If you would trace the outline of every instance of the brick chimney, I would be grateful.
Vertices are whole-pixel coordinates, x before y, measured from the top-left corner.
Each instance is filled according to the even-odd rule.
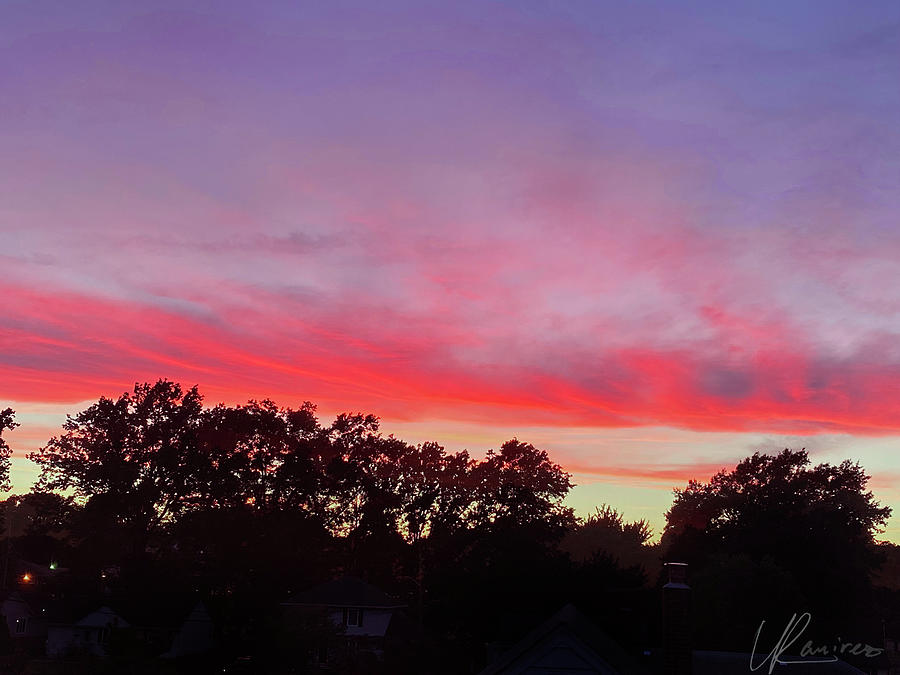
[[[692,659],[691,636],[692,631],[691,610],[691,590],[687,583],[687,563],[669,562],[665,564],[668,573],[668,582],[663,588],[663,674],[668,675],[692,675]]]

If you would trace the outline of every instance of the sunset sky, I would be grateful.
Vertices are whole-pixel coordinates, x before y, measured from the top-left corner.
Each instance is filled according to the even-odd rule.
[[[324,421],[342,410],[377,413],[386,433],[480,454],[514,436],[546,449],[576,477],[570,502],[581,514],[605,502],[660,529],[675,486],[710,475],[755,451],[807,447],[814,461],[858,460],[871,474],[875,496],[897,510],[886,536],[900,538],[900,2],[810,2],[525,2],[79,2],[0,1],[0,407],[12,406],[22,426],[6,436],[14,450],[13,490],[26,492],[37,472],[23,456],[57,433],[66,414],[160,376],[200,387],[208,404],[269,397],[284,406],[315,402]]]

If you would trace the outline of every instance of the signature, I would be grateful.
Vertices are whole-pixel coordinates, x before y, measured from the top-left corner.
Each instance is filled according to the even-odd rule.
[[[869,657],[876,657],[885,650],[860,643],[841,642],[840,637],[835,645],[814,645],[811,640],[807,640],[800,650],[800,660],[789,660],[781,656],[798,641],[811,621],[811,615],[808,611],[798,617],[796,613],[791,618],[773,649],[760,663],[754,663],[758,643],[765,621],[762,621],[756,633],[752,650],[750,656],[750,670],[755,672],[769,663],[768,672],[771,675],[776,665],[827,663],[838,661],[838,654],[846,654]]]

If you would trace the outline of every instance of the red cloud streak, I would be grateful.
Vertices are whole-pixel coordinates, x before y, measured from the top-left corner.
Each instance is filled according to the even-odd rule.
[[[347,305],[337,314],[295,305],[276,308],[252,300],[245,307],[150,303],[7,285],[1,289],[6,302],[0,337],[1,398],[17,401],[72,402],[121,393],[135,382],[165,377],[200,386],[211,402],[268,396],[287,406],[309,398],[327,409],[362,409],[395,419],[433,418],[559,426],[624,426],[661,425],[702,430],[738,431],[759,430],[806,434],[822,431],[878,435],[900,431],[900,399],[890,395],[900,368],[861,357],[828,360],[774,346],[724,362],[715,351],[689,345],[673,349],[636,345],[627,349],[598,346],[594,355],[558,353],[550,341],[531,351],[544,359],[485,361],[467,358],[469,345],[458,327]]]
[[[405,322],[402,317],[345,307],[341,316],[280,306],[276,315],[266,303],[254,306],[164,305],[7,285],[3,287],[5,319],[0,333],[2,398],[17,401],[81,401],[121,392],[137,381],[168,377],[186,384],[199,384],[209,399],[231,401],[267,396],[288,406],[309,398],[327,409],[364,409],[392,419],[437,418],[520,424],[614,426],[662,425],[702,430],[768,430],[782,433],[847,432],[878,435],[900,431],[900,400],[887,394],[898,379],[898,368],[861,358],[825,361],[774,346],[726,363],[702,349],[616,348],[585,355],[547,354],[546,361],[486,363],[466,360],[466,341],[454,342],[458,329]],[[381,318],[377,331],[370,326]]]

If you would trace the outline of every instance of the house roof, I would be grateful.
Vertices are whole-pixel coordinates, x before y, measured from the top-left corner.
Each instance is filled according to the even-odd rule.
[[[146,628],[177,629],[190,614],[197,604],[199,598],[192,594],[166,593],[156,593],[152,594],[127,595],[110,599],[110,603],[120,615],[127,617],[132,624]]]
[[[27,616],[35,616],[36,613],[28,601],[25,600],[21,593],[17,591],[11,591],[0,603],[0,613],[5,615],[9,612],[14,611],[13,608],[18,607],[21,613],[22,609]]]
[[[190,613],[184,620],[184,623],[211,623],[212,619],[205,605],[202,601],[197,601]]]
[[[43,618],[51,625],[72,625],[87,614],[101,606],[97,598],[90,597],[80,597],[60,599],[49,599],[44,605]]]
[[[103,606],[79,620],[75,625],[79,627],[90,627],[105,628],[111,625],[114,625],[125,628],[129,627],[129,623],[107,606]]]
[[[171,630],[178,630],[186,620],[195,620],[198,610],[210,615],[209,607],[194,596],[173,594],[169,595],[157,594],[153,596],[102,598],[96,596],[80,597],[49,601],[46,606],[47,611],[43,615],[49,624],[57,626],[80,625],[89,617],[102,613],[117,616],[120,620],[119,625],[137,626],[144,628]]]
[[[178,632],[173,638],[170,649],[162,655],[162,658],[175,658],[185,655],[203,653],[213,648],[213,635],[207,630],[213,626],[213,621],[203,601],[198,601],[190,613],[183,621]]]
[[[339,579],[323,583],[291,597],[284,605],[322,606],[331,607],[388,608],[401,608],[406,606],[392,598],[376,587],[354,577],[344,577]]]
[[[567,604],[558,612],[532,631],[485,668],[479,675],[499,675],[514,666],[515,662],[533,650],[538,652],[543,644],[551,641],[554,636],[561,633],[575,638],[592,652],[614,672],[631,675],[645,673],[644,669],[609,636],[580,612],[571,604]]]

